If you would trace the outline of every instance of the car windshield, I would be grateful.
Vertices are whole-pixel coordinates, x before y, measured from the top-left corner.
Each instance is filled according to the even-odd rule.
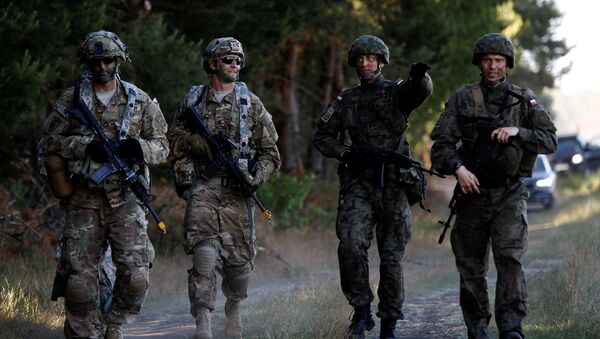
[[[573,139],[568,139],[564,140],[559,140],[555,154],[555,155],[562,156],[575,154],[580,152],[580,147],[577,141]]]
[[[538,174],[545,173],[546,171],[546,169],[542,160],[540,157],[537,157],[533,171],[534,173]]]

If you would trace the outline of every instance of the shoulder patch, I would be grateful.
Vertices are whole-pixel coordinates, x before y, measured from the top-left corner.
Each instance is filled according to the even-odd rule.
[[[531,99],[529,100],[529,104],[531,107],[535,107],[539,105],[539,102],[535,99]]]
[[[338,96],[336,99],[328,108],[323,114],[321,117],[321,120],[326,123],[330,120],[335,111],[335,110],[340,102],[341,102],[342,98],[341,96]]]
[[[68,118],[67,107],[62,103],[58,103],[55,108],[56,112],[59,113],[60,116],[66,119]]]

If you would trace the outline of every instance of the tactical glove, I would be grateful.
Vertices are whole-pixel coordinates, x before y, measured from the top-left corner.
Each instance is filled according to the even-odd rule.
[[[102,142],[95,140],[93,140],[86,146],[85,153],[89,155],[92,160],[98,163],[106,163],[109,159],[109,154],[106,148]]]
[[[189,153],[192,157],[197,158],[204,158],[211,162],[212,158],[212,154],[209,146],[204,137],[198,134],[194,133],[187,136],[186,140],[188,144],[189,148]]]
[[[141,163],[144,161],[143,152],[140,143],[137,139],[132,138],[128,138],[120,141],[119,147],[119,151],[120,155],[126,159],[130,164],[137,163]]]
[[[412,63],[411,68],[409,73],[409,77],[413,79],[422,79],[427,71],[427,70],[431,69],[429,65],[426,64],[421,62]]]
[[[359,169],[364,166],[365,158],[361,156],[360,152],[357,150],[353,148],[352,148],[342,153],[341,157],[341,161],[345,163],[349,168],[354,169]]]

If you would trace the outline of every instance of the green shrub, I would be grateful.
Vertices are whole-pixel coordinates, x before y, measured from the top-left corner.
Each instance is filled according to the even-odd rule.
[[[315,177],[313,174],[306,175],[302,177],[298,177],[280,172],[262,186],[258,193],[259,197],[263,203],[273,214],[273,218],[276,224],[276,229],[299,228],[303,228],[306,226],[307,218],[305,214],[301,212],[304,206],[305,200],[314,185]]]

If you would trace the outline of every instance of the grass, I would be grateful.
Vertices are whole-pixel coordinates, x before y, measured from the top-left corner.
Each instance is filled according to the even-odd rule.
[[[340,290],[337,260],[337,241],[332,225],[334,220],[329,208],[316,211],[309,210],[310,222],[307,227],[274,232],[271,225],[258,224],[259,249],[252,281],[255,291],[241,309],[247,332],[259,338],[322,338],[339,337],[348,324],[351,309]],[[530,248],[525,258],[527,268],[541,268],[528,282],[530,294],[530,314],[525,323],[528,338],[600,338],[600,211],[600,172],[586,178],[576,176],[559,181],[559,202],[552,212],[536,216],[554,227],[530,232]],[[49,251],[24,251],[12,256],[2,249],[0,264],[0,338],[40,337],[61,338],[63,315],[62,302],[50,302],[49,297],[55,264]],[[441,227],[436,221],[447,216],[446,202],[433,200],[426,204],[435,209],[432,215],[413,207],[413,234],[406,251],[405,286],[407,299],[430,295],[434,292],[457,287],[457,275],[448,239],[440,246],[436,243]],[[166,238],[150,233],[158,252],[151,274],[150,291],[142,312],[151,314],[166,310],[187,313],[189,308],[187,296],[187,270],[191,265],[191,257],[184,255],[181,245],[181,201],[174,207],[168,203],[175,199],[168,190],[159,195],[157,204],[169,221],[170,233]],[[319,201],[314,206],[335,206],[335,197],[314,197]],[[215,313],[215,334],[222,334],[222,311]],[[369,254],[372,269],[379,265],[374,241]],[[377,289],[376,278],[371,281],[372,289]]]

